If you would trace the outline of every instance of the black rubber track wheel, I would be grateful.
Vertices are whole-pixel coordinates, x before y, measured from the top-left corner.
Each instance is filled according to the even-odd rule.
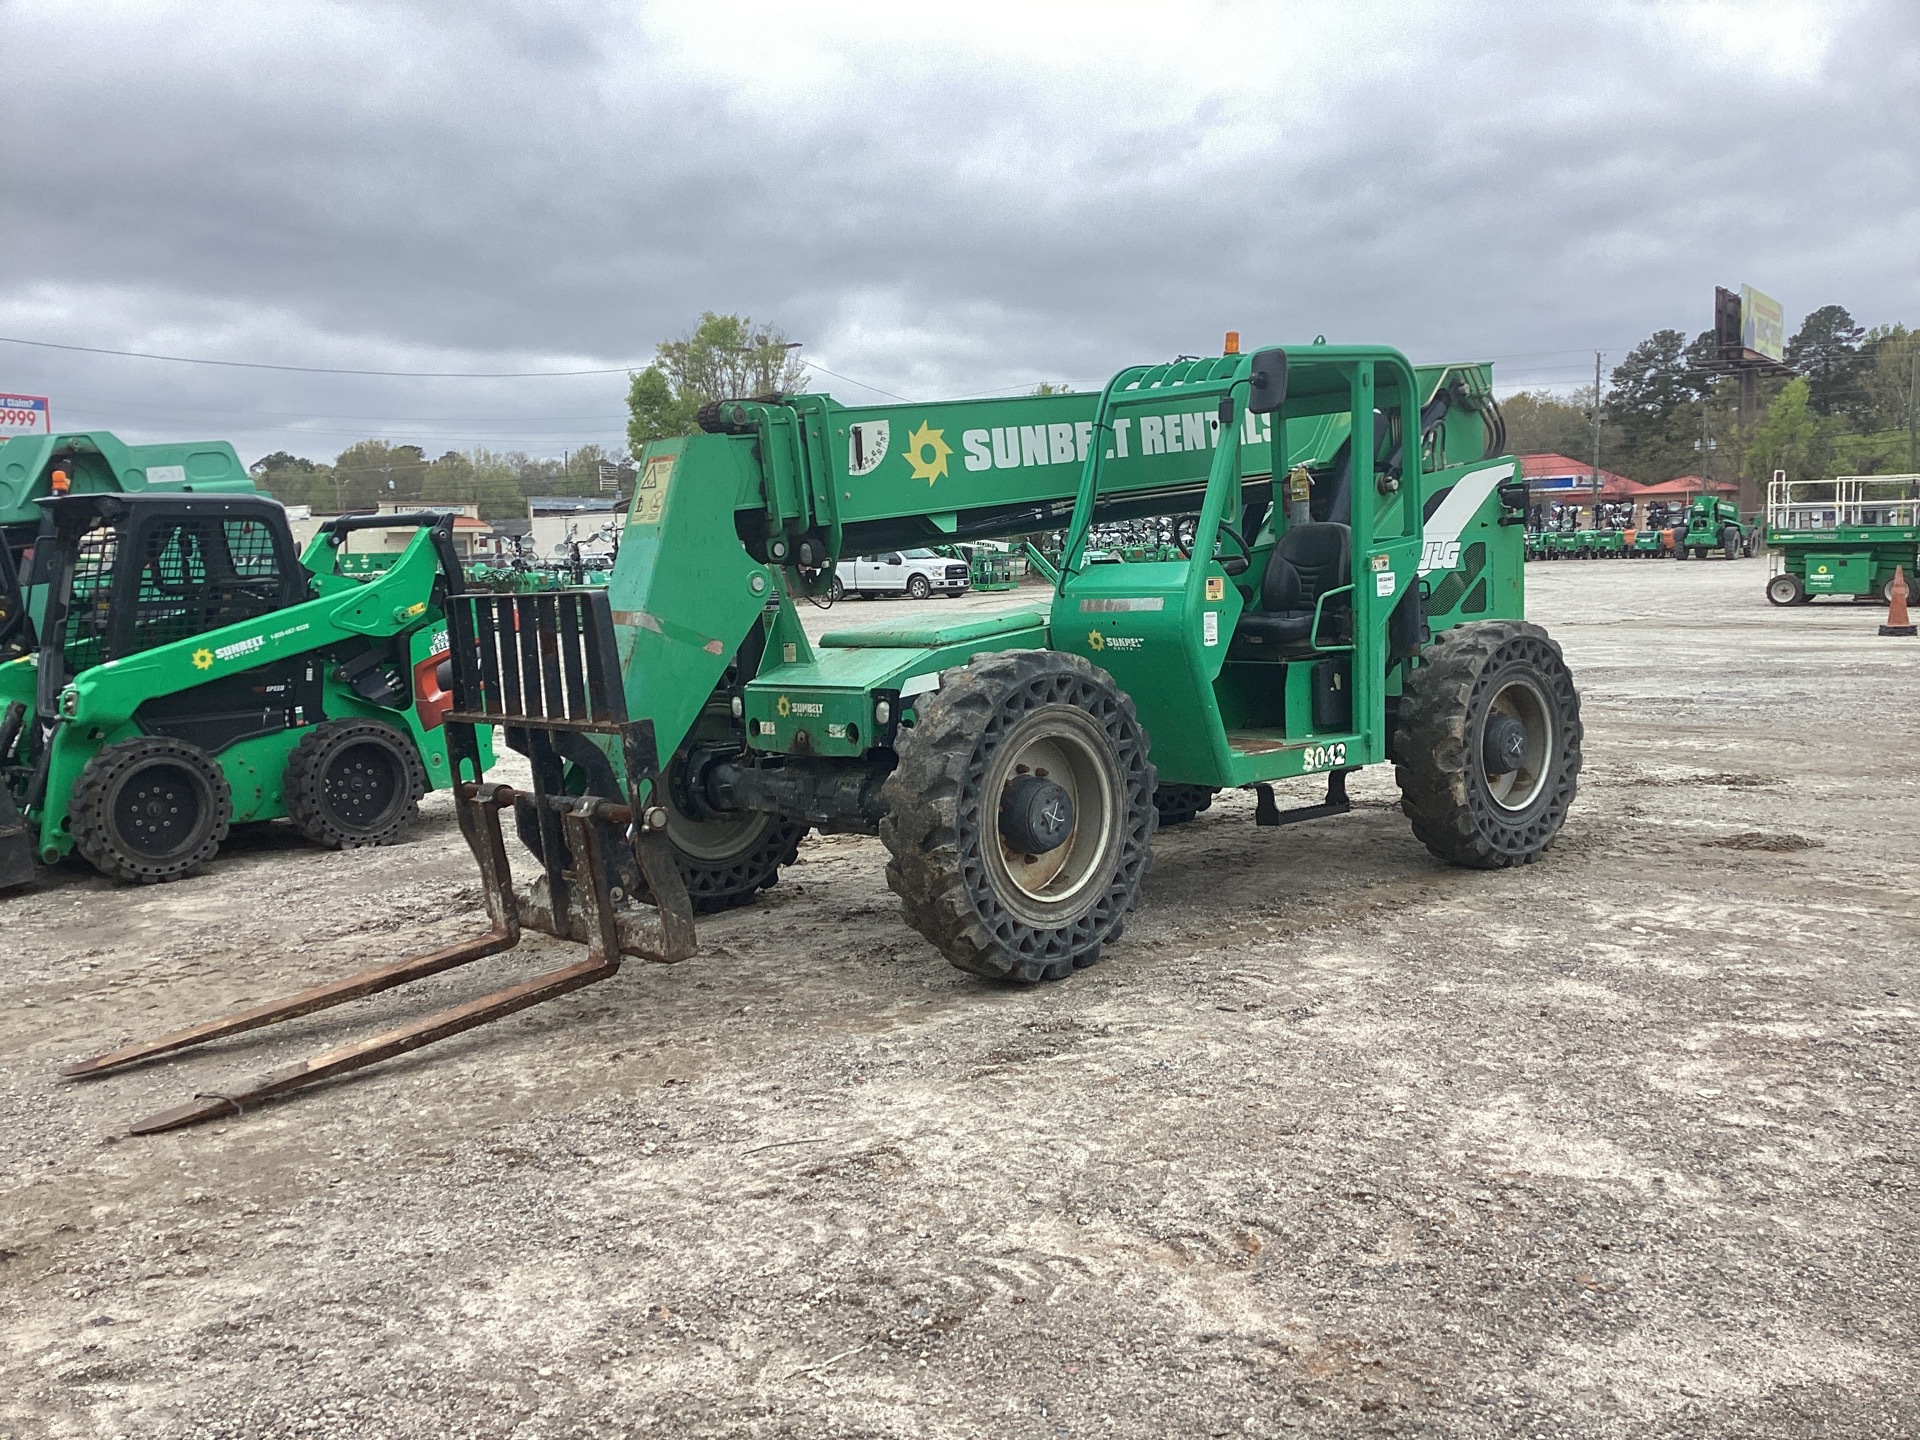
[[[772,817],[755,817],[739,825],[731,838],[722,826],[694,823],[670,802],[667,838],[696,914],[715,914],[748,903],[778,882],[781,869],[797,860],[799,845],[809,831],[805,824],[778,821]],[[515,829],[525,848],[537,858],[542,854],[540,834],[527,807],[514,806]],[[643,883],[637,890],[638,899],[650,900],[650,893]],[[563,854],[563,864],[571,865],[571,856]]]
[[[1215,786],[1162,784],[1155,789],[1153,800],[1158,816],[1158,827],[1164,828],[1190,822],[1199,814],[1211,808],[1217,791]]]
[[[75,783],[70,800],[69,825],[77,851],[105,876],[124,882],[150,884],[179,879],[212,858],[227,835],[231,818],[231,789],[218,763],[200,749],[184,741],[161,737],[141,737],[104,748],[88,762]]]
[[[743,827],[740,847],[720,854],[693,854],[673,837],[678,817],[670,816],[668,838],[696,914],[713,914],[748,903],[778,882],[780,870],[796,861],[800,843],[808,831],[808,826],[764,817],[764,823]]]
[[[1533,862],[1553,844],[1576,793],[1583,743],[1578,694],[1559,647],[1540,626],[1523,622],[1489,621],[1455,627],[1424,652],[1401,697],[1394,751],[1402,805],[1416,835],[1434,855],[1456,865],[1489,869]]]
[[[906,920],[958,968],[981,976],[1029,983],[1059,979],[1098,960],[1103,946],[1118,939],[1151,861],[1156,776],[1133,704],[1108,675],[1082,658],[1046,649],[988,653],[942,675],[940,689],[918,707],[917,724],[898,738],[899,765],[885,783],[880,837],[890,853],[887,882],[902,901]],[[1033,853],[1006,838],[1016,800],[1046,799],[1046,785],[1069,791],[1065,837],[1047,851],[1030,838]]]
[[[283,793],[288,815],[303,835],[318,846],[343,849],[392,843],[417,819],[419,802],[427,789],[426,771],[411,737],[385,722],[367,719],[325,721],[303,736],[290,756],[283,775]]]

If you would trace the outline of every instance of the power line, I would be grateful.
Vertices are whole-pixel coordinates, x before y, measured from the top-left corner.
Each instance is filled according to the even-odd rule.
[[[220,367],[295,373],[389,378],[446,379],[495,379],[562,378],[627,373],[645,366],[628,364],[612,367],[564,371],[508,372],[427,372],[304,366],[180,356],[0,336],[0,342],[69,352]]]
[[[647,366],[636,361],[610,367],[524,372],[430,372],[334,367],[318,367],[182,356],[0,336],[0,342],[65,352],[272,372],[386,378],[429,379],[487,379],[572,378],[632,373]],[[904,403],[912,403],[907,398],[802,358],[801,363],[808,368]]]

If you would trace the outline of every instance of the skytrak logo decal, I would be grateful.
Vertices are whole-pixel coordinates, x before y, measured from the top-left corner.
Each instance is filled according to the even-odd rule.
[[[925,480],[930,486],[948,474],[948,458],[953,452],[944,439],[944,430],[934,430],[924,421],[909,435],[904,455],[912,470],[912,477],[917,480]]]

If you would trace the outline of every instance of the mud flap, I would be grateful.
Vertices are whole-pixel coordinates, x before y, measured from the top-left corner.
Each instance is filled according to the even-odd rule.
[[[27,884],[33,877],[35,866],[29,826],[16,810],[12,796],[4,783],[0,783],[0,890]]]

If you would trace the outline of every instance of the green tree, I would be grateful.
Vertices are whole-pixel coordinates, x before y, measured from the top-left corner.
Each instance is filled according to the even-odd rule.
[[[1861,382],[1868,406],[1869,422],[1875,429],[1904,432],[1904,443],[1895,447],[1895,453],[1903,457],[1900,463],[1911,472],[1920,473],[1920,393],[1920,332],[1911,331],[1903,324],[1875,327],[1868,335],[1864,349],[1865,367]]]
[[[333,467],[341,504],[348,510],[370,509],[383,502],[411,502],[420,500],[428,466],[422,448],[414,444],[397,445],[372,438],[350,446],[337,457]]]
[[[1824,479],[1832,475],[1836,444],[1847,432],[1843,422],[1835,418],[1822,416],[1811,405],[1811,384],[1805,377],[1796,376],[1774,397],[1754,431],[1751,446],[1751,458],[1763,471],[1784,470],[1790,480]]]
[[[1700,399],[1706,377],[1690,357],[1699,350],[1699,339],[1690,348],[1682,331],[1664,328],[1634,347],[1613,371],[1606,401],[1607,417],[1619,425],[1627,453],[1621,457],[1623,466],[1632,467],[1636,476],[1655,456],[1677,411],[1688,402]]]
[[[333,501],[332,473],[329,467],[283,450],[261,457],[248,468],[257,486],[287,505],[308,505],[323,511],[331,508]]]
[[[476,504],[482,519],[524,518],[527,512],[514,459],[479,447],[465,453],[448,451],[427,468],[420,499],[429,504]]]
[[[1786,344],[1786,364],[1809,383],[1809,403],[1814,412],[1825,417],[1838,413],[1857,414],[1865,398],[1860,382],[1863,368],[1861,346],[1865,333],[1843,306],[1828,304],[1808,314],[1794,337]]]
[[[685,337],[658,345],[655,363],[630,378],[628,444],[635,454],[650,440],[691,432],[699,407],[709,401],[804,390],[806,368],[792,353],[795,346],[777,326],[753,322],[750,317],[705,312],[697,326]]]
[[[1580,403],[1580,396],[1570,400],[1547,392],[1521,391],[1499,402],[1507,429],[1509,449],[1515,454],[1558,453],[1584,462],[1592,460],[1593,438],[1589,388],[1584,394],[1588,403]],[[1620,437],[1616,428],[1603,425],[1603,450],[1609,455],[1617,446]]]

